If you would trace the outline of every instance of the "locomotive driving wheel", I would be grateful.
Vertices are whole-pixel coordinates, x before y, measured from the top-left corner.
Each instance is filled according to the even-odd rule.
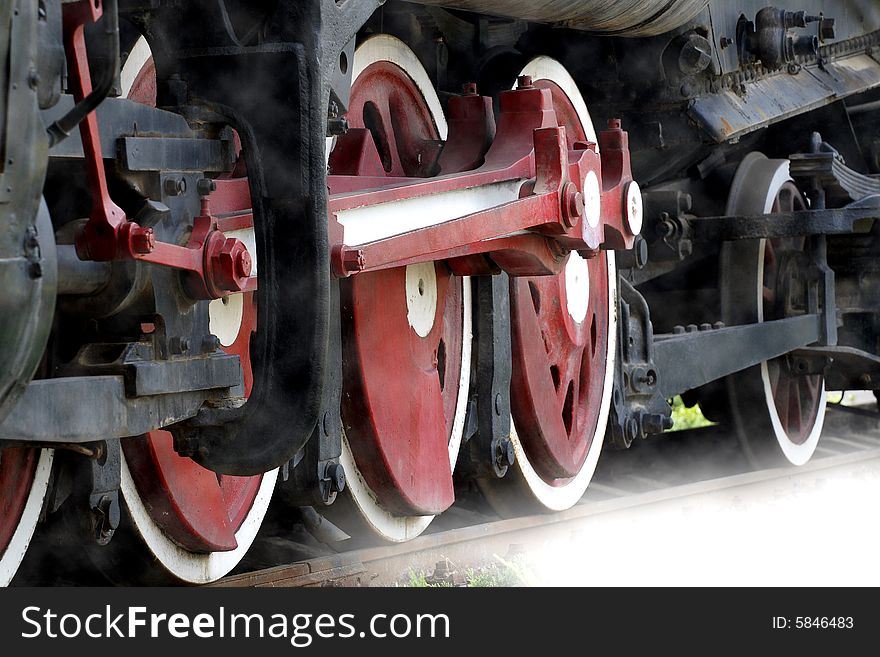
[[[192,583],[202,583],[219,579],[239,563],[253,541],[268,509],[277,476],[277,470],[250,477],[219,475],[176,453],[170,432],[152,431],[140,439],[123,440],[121,490],[130,520],[154,559],[175,578]],[[244,398],[249,396],[253,382],[249,340],[257,328],[256,292],[243,292],[209,302],[210,329],[225,352],[239,356],[243,374]],[[245,178],[234,178],[243,168],[240,161],[234,172],[217,181],[218,193],[210,197],[211,209],[227,236],[239,238],[246,243],[253,258],[252,276],[258,271],[250,199]],[[128,98],[146,104],[155,104],[155,69],[144,39],[139,39],[120,74]]]
[[[602,447],[612,390],[616,337],[616,271],[612,252],[604,251],[588,261],[572,251],[563,272],[555,276],[510,279],[512,371],[511,392],[512,438],[516,459],[504,479],[480,479],[480,486],[489,503],[501,514],[509,517],[531,511],[562,510],[573,506],[583,495],[591,479]],[[583,99],[574,80],[559,62],[540,56],[529,63],[520,74],[530,76],[535,86],[550,89],[559,124],[565,127],[570,148],[575,141],[597,142],[596,134]],[[594,194],[585,193],[586,216],[598,216],[598,184]]]
[[[54,450],[21,447],[0,449],[0,586],[6,586],[13,578],[24,556],[39,519],[49,483]]]
[[[358,535],[364,527],[389,541],[404,541],[419,535],[435,516],[454,502],[452,475],[463,432],[470,372],[471,314],[470,281],[453,275],[444,264],[430,262],[372,273],[360,274],[341,283],[344,382],[342,407],[343,443],[341,461],[346,471],[346,488],[325,513],[351,535]],[[438,97],[416,55],[398,39],[383,34],[368,39],[356,49],[348,120],[352,129],[366,131],[367,157],[361,158],[360,168],[351,169],[350,141],[340,138],[330,156],[330,173],[398,177],[425,177],[436,174],[437,145],[446,137],[447,128]],[[357,234],[366,242],[388,227],[381,222],[359,227]]]
[[[726,380],[727,418],[735,429],[739,441],[748,459],[757,467],[770,467],[788,462],[797,465],[806,463],[816,449],[824,422],[826,395],[822,375],[799,373],[793,360],[787,356],[782,356],[730,376]],[[720,278],[723,315],[727,324],[743,324],[778,319],[805,312],[803,282],[793,272],[792,264],[804,252],[804,237],[726,242],[722,247]],[[804,210],[806,205],[803,197],[789,176],[787,160],[769,159],[756,151],[746,156],[737,169],[728,198],[726,215],[743,215]]]

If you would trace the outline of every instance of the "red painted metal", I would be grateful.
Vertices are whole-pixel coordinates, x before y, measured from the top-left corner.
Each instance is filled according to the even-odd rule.
[[[343,416],[347,438],[359,468],[384,509],[406,515],[433,515],[449,507],[454,500],[448,445],[457,400],[462,341],[461,311],[462,305],[461,282],[440,264],[436,264],[437,288],[437,314],[432,331],[424,338],[416,334],[407,320],[405,268],[398,268],[356,277],[344,285],[344,362],[345,372]]]
[[[607,254],[600,251],[586,261],[589,280],[589,301],[585,318],[578,324],[568,311],[568,293],[565,274],[511,279],[511,342],[512,354],[511,411],[515,428],[531,465],[542,479],[549,483],[563,483],[580,472],[596,435],[600,441],[603,428],[597,426],[607,368],[609,299]],[[566,95],[552,81],[538,80],[534,86],[550,91],[560,124],[565,127],[570,151],[577,149],[586,138],[580,118]],[[575,203],[573,183],[567,182],[568,201]],[[572,208],[570,214],[577,217],[579,208]]]
[[[367,67],[353,83],[351,94],[359,99],[356,105],[350,103],[348,122],[352,127],[365,129],[371,134],[382,172],[391,176],[402,177],[424,177],[436,174],[438,159],[442,145],[433,119],[415,83],[394,64],[389,62],[376,62]],[[382,175],[371,168],[357,171],[366,175]]]
[[[553,83],[542,81],[536,85],[525,79],[518,90],[501,93],[497,133],[485,157],[481,142],[492,129],[487,120],[488,99],[472,94],[458,97],[450,135],[461,135],[465,126],[479,125],[477,145],[470,151],[461,146],[461,137],[456,138],[449,156],[440,156],[440,163],[473,164],[482,159],[484,163],[476,170],[330,195],[329,209],[331,219],[344,210],[430,196],[512,180],[532,180],[521,199],[428,227],[357,246],[352,255],[343,244],[337,244],[331,260],[336,276],[380,270],[420,262],[463,258],[492,253],[498,239],[504,238],[506,250],[496,263],[504,269],[513,261],[512,275],[541,275],[558,270],[558,248],[546,248],[540,256],[532,240],[523,240],[524,259],[509,257],[517,248],[514,233],[537,232],[564,249],[579,250],[584,257],[596,257],[602,244],[607,248],[631,248],[635,235],[628,230],[623,199],[631,176],[627,136],[616,119],[599,136],[601,158],[576,122],[574,108],[560,100],[565,94]],[[583,220],[583,180],[591,170],[600,182],[602,209],[599,225],[594,228]],[[377,160],[366,161],[370,145],[364,133],[350,139],[361,148],[348,157],[347,164],[362,162],[368,175],[375,176]],[[380,129],[368,131],[381,142],[375,147],[381,151],[388,139]],[[393,160],[393,166],[383,168],[394,176],[408,173]],[[466,268],[479,266],[479,259]],[[340,172],[348,174],[351,169],[340,168]],[[335,190],[332,175],[329,189]]]
[[[361,474],[384,510],[405,515],[433,515],[446,509],[454,500],[448,445],[458,399],[459,374],[462,366],[462,283],[441,262],[434,265],[437,289],[437,304],[433,328],[422,338],[410,326],[406,293],[406,268],[400,267],[374,272],[342,282],[344,391],[342,413],[347,440]],[[404,71],[393,65],[384,63],[367,68],[354,84],[349,119],[355,138],[338,140],[330,161],[331,172],[345,171],[345,188],[359,189],[393,181],[403,174],[427,173],[437,167],[420,165],[413,153],[437,141],[437,133],[426,104]],[[382,135],[393,151],[385,154],[387,180],[377,179],[377,163],[381,162],[374,135]],[[343,267],[354,269],[361,265],[358,249],[350,249],[338,258]],[[369,103],[385,109],[370,115]],[[330,178],[331,191],[340,182],[336,175]],[[358,185],[357,174],[365,174]]]
[[[482,165],[486,155],[495,137],[496,125],[491,98],[478,95],[476,83],[469,83],[464,86],[462,95],[449,98],[447,115],[448,129],[448,136],[439,161],[441,172],[452,173],[472,170]]]
[[[164,431],[153,431],[138,440],[123,441],[123,448],[136,488],[153,520],[172,540],[188,550],[198,553],[234,550],[237,546],[235,534],[252,507],[262,481],[262,476],[246,477],[220,476],[175,453],[172,434]],[[224,177],[214,181],[215,189],[206,200],[213,210],[213,215],[206,206],[195,222],[192,240],[212,240],[218,260],[224,254],[230,258],[239,251],[224,249],[230,241],[219,232],[253,228],[252,206],[247,177]],[[245,397],[249,397],[253,384],[253,373],[250,355],[250,340],[257,327],[256,277],[251,277],[239,283],[244,290],[242,294],[242,319],[238,334],[232,344],[222,349],[228,353],[238,355],[241,361]],[[146,104],[155,104],[155,68],[151,58],[136,77],[129,99]],[[193,285],[203,284],[194,276],[187,282]]]
[[[232,242],[224,237],[205,208],[190,243],[186,247],[156,241],[151,228],[146,228],[128,220],[125,213],[110,197],[101,153],[100,136],[95,112],[90,112],[79,126],[93,202],[89,219],[75,236],[77,255],[84,260],[108,261],[131,258],[186,271],[189,275],[189,288],[198,299],[219,298],[229,292],[241,291],[249,273],[250,257],[243,243],[233,238]],[[68,59],[69,83],[76,103],[85,98],[92,90],[85,39],[85,24],[99,20],[102,14],[101,2],[82,1],[63,5],[65,43]],[[135,82],[141,80],[136,90],[142,96],[148,96],[147,83],[142,79],[150,73],[142,70]]]
[[[576,323],[568,313],[565,275],[519,278],[511,282],[512,363],[511,408],[517,433],[535,470],[548,482],[575,476],[584,462],[594,437],[606,372],[609,293],[606,255],[602,253],[587,262],[590,280],[590,299],[586,317],[582,323]],[[598,440],[603,431],[599,427]]]
[[[2,556],[9,544],[21,519],[33,483],[39,456],[39,449],[27,448],[5,448],[0,451],[0,556]]]
[[[151,57],[147,61],[135,77],[133,81],[127,97],[130,100],[146,105],[156,107],[157,91],[157,87],[155,63]]]

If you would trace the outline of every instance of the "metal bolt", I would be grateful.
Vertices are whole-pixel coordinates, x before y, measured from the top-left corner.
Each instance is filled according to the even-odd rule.
[[[218,337],[214,334],[210,334],[204,338],[202,342],[203,352],[206,353],[211,353],[219,349],[221,343]]]
[[[345,489],[346,483],[346,477],[344,467],[339,463],[331,463],[327,468],[326,475],[330,482],[331,492],[340,493]]]
[[[638,269],[642,269],[647,264],[649,257],[648,242],[639,235],[637,235],[634,241],[633,250],[635,258],[635,264]]]
[[[346,117],[337,117],[328,119],[328,136],[336,136],[346,134],[349,130],[350,127]]]
[[[725,323],[721,321],[718,321],[713,324],[713,328],[717,330],[725,328]]]
[[[533,88],[533,80],[531,76],[527,75],[522,75],[517,78],[517,85],[518,89]]]
[[[512,442],[509,438],[499,439],[496,445],[495,462],[498,468],[503,468],[512,466],[515,461],[515,450]]]
[[[673,334],[678,335],[684,334],[685,332],[685,327],[681,325],[675,325],[672,330]]]
[[[672,424],[671,417],[655,413],[643,413],[641,416],[641,425],[645,433],[652,434],[662,433],[666,428],[670,428]]]
[[[365,259],[363,249],[344,249],[342,259],[342,263],[343,267],[346,272],[355,272],[363,270],[365,267]]]
[[[694,324],[690,324],[686,326],[686,332],[690,333],[694,333],[698,331],[698,326]]]
[[[155,244],[155,237],[152,228],[145,228],[137,226],[132,229],[130,237],[132,248],[135,253],[142,254],[149,254],[154,250]]]
[[[719,44],[722,49],[726,49],[728,47],[733,44],[733,42],[730,38],[726,37],[721,37],[719,41]]]
[[[207,178],[200,178],[197,183],[197,192],[199,196],[207,196],[216,190],[216,184],[214,180]]]
[[[622,125],[620,118],[612,118],[607,121],[607,126],[609,130],[620,130]]]
[[[477,84],[473,82],[469,82],[462,85],[462,94],[470,96],[477,95]]]
[[[682,44],[678,59],[678,65],[681,72],[685,75],[695,75],[708,67],[711,62],[711,45],[707,39],[701,35],[693,33],[687,36],[686,41]]]
[[[187,189],[186,179],[182,177],[169,177],[165,179],[163,186],[166,195],[174,197],[184,195]]]
[[[578,225],[584,212],[584,203],[583,196],[578,190],[574,183],[569,182],[565,186],[563,192],[563,222],[569,228],[573,228]]]
[[[633,417],[630,417],[626,423],[626,436],[630,443],[639,437],[639,429],[637,420]]]
[[[169,350],[174,354],[182,355],[188,352],[189,348],[189,343],[187,338],[177,336],[173,336],[169,341]]]
[[[708,323],[702,323],[699,327],[701,331],[708,331],[712,329],[712,325]]]
[[[250,276],[252,269],[252,258],[246,249],[238,254],[236,261],[236,275],[239,277],[246,278]]]
[[[664,212],[665,213],[661,213],[661,220],[657,226],[657,233],[662,238],[668,238],[673,236],[677,231],[676,223],[670,218],[669,214]]]

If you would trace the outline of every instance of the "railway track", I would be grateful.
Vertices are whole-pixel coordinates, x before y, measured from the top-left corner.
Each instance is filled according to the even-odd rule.
[[[346,541],[337,544],[339,550],[293,560],[285,565],[247,570],[254,564],[246,562],[239,571],[215,584],[221,586],[288,587],[315,586],[383,586],[405,584],[412,573],[435,574],[438,580],[444,576],[434,570],[452,565],[459,573],[497,562],[497,555],[534,554],[550,545],[569,542],[589,531],[589,523],[634,511],[652,512],[652,507],[699,505],[713,496],[733,494],[738,499],[768,495],[782,496],[812,485],[816,480],[866,464],[880,468],[880,416],[867,406],[846,407],[829,404],[825,430],[814,460],[803,466],[752,471],[731,436],[715,427],[681,432],[638,444],[626,452],[605,452],[585,498],[570,510],[556,514],[500,519],[462,502],[440,517],[430,531],[408,543],[389,545],[367,545]],[[295,553],[298,544],[291,540],[286,548]],[[257,553],[266,548],[257,543]],[[274,538],[276,548],[282,539]]]

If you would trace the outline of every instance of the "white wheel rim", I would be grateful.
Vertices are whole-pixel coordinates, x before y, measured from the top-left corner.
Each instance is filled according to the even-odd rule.
[[[541,80],[548,80],[557,85],[568,97],[580,120],[586,137],[588,141],[598,144],[597,134],[584,100],[575,81],[565,67],[555,59],[545,56],[540,56],[532,59],[522,70],[518,76],[530,76],[534,82]]]
[[[785,458],[794,465],[803,465],[809,461],[816,449],[822,432],[826,408],[827,392],[823,383],[820,391],[819,406],[814,424],[806,439],[800,444],[794,443],[789,437],[782,424],[774,399],[768,364],[765,360],[760,365],[763,392],[769,419],[777,442]],[[763,158],[762,164],[773,168],[768,179],[766,170],[751,189],[755,189],[757,184],[766,184],[766,194],[761,208],[751,207],[743,208],[733,194],[727,203],[726,214],[734,214],[739,211],[760,211],[765,214],[772,212],[773,203],[783,185],[794,180],[790,176],[788,160],[771,160]],[[758,268],[756,297],[758,321],[764,322],[763,297],[764,263],[765,239],[759,241],[758,256]],[[749,179],[744,182],[735,180],[733,185],[749,186]]]
[[[25,555],[39,520],[50,481],[52,465],[54,457],[54,449],[43,449],[40,453],[33,481],[19,522],[6,548],[0,556],[0,586],[7,586],[15,575]]]
[[[413,51],[400,40],[387,34],[380,34],[368,38],[355,51],[352,73],[352,81],[356,81],[366,68],[375,63],[388,62],[396,65],[406,73],[417,87],[423,98],[435,123],[440,139],[445,141],[448,133],[448,125],[438,96],[424,68]]]
[[[151,50],[145,38],[141,35],[132,48],[121,70],[120,75],[121,97],[126,98],[128,97],[139,73],[152,56]]]
[[[200,584],[216,581],[233,569],[241,560],[255,539],[269,506],[279,469],[263,474],[259,489],[250,509],[235,534],[238,546],[235,550],[224,552],[194,553],[184,549],[169,539],[164,530],[155,523],[138,493],[124,454],[121,461],[121,491],[130,516],[137,531],[152,554],[170,574],[187,583]]]
[[[613,251],[606,251],[608,282],[608,337],[605,374],[602,395],[595,433],[585,461],[578,474],[558,485],[551,485],[542,479],[530,462],[517,433],[513,417],[511,417],[511,438],[516,456],[512,471],[506,476],[521,475],[533,497],[547,509],[557,511],[570,508],[583,496],[592,477],[602,449],[613,387],[613,373],[616,360],[617,320],[617,278]],[[556,84],[568,97],[576,111],[588,140],[598,143],[595,130],[584,100],[580,93],[574,80],[563,65],[549,57],[541,56],[528,63],[519,74],[531,76],[534,81],[547,80]],[[569,311],[576,320],[568,295]],[[572,252],[569,258],[580,257]]]

